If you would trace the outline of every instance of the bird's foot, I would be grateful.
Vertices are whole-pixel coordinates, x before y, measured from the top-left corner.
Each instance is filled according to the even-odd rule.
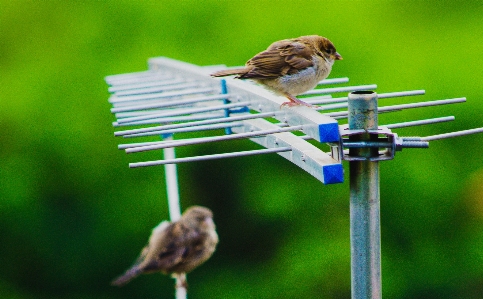
[[[312,108],[314,108],[316,107],[305,102],[300,100],[294,96],[293,96],[290,94],[286,93],[285,96],[290,100],[287,102],[285,102],[281,104],[281,108],[285,106],[291,107],[296,106],[304,106]]]

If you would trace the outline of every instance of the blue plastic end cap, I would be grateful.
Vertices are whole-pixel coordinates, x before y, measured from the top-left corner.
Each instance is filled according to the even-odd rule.
[[[342,164],[332,164],[330,165],[326,165],[322,168],[324,180],[324,184],[332,184],[341,183],[344,181],[344,177],[343,168]]]
[[[339,141],[340,138],[339,133],[339,128],[338,123],[334,122],[336,123],[331,123],[319,124],[319,134],[320,142],[335,142]]]

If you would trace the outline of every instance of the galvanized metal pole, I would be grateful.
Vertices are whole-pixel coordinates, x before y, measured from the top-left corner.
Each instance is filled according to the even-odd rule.
[[[165,165],[166,186],[167,190],[168,204],[171,223],[179,220],[181,216],[181,212],[179,196],[179,189],[177,177],[177,168],[176,164]],[[182,280],[186,281],[186,276],[184,273],[175,277],[176,282],[175,285],[176,292],[175,297],[177,299],[187,299],[187,292],[186,288],[182,282]],[[165,148],[164,151],[164,159],[175,159],[175,148]],[[173,140],[173,135],[169,134],[163,136],[165,140]]]
[[[350,221],[351,243],[351,267],[352,299],[380,299],[382,295],[381,288],[380,235],[380,199],[379,176],[379,162],[368,160],[372,157],[378,157],[378,148],[351,148],[348,156],[364,158],[360,160],[353,160],[349,162],[350,170]],[[374,130],[378,129],[377,94],[371,91],[357,91],[349,94],[348,108],[349,112],[349,130]],[[349,136],[350,141],[372,141],[377,140],[377,134],[366,133]]]

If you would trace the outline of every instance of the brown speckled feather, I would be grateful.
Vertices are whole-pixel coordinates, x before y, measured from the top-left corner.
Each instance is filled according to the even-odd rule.
[[[152,259],[147,258],[148,263],[140,265],[146,272],[163,270],[160,271],[166,274],[171,273],[177,273],[188,272],[193,268],[191,263],[187,263],[187,261],[192,261],[196,254],[197,250],[197,245],[202,244],[206,235],[196,230],[191,229],[180,222],[180,225],[174,225],[172,224],[166,229],[165,236],[154,246],[160,249],[154,253]]]
[[[316,35],[309,35],[291,39],[282,40],[273,43],[264,51],[257,54],[246,63],[245,67],[241,68],[218,71],[210,75],[217,77],[236,75],[236,79],[251,79],[265,86],[276,94],[286,96],[290,102],[285,102],[281,106],[303,105],[311,107],[312,106],[297,99],[295,96],[314,88],[318,83],[329,75],[335,60],[341,60],[342,58],[335,48],[331,41],[326,38]]]
[[[307,44],[290,40],[282,40],[274,43],[266,50],[256,55],[246,63],[247,68],[250,69],[247,73],[240,75],[240,78],[262,79],[275,78],[279,77],[281,75],[292,74],[308,67],[313,66],[311,55],[312,52]]]

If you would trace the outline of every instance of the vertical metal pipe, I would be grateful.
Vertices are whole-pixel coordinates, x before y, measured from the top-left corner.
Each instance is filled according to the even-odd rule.
[[[177,168],[176,164],[165,164],[165,173],[168,203],[170,218],[172,222],[177,221],[181,217],[181,213],[179,197],[179,190],[177,176]],[[174,148],[165,148],[163,151],[164,159],[175,159],[175,152]],[[173,140],[173,134],[163,135],[163,140]]]
[[[180,219],[181,215],[181,212],[179,196],[179,189],[177,175],[177,168],[176,164],[165,164],[165,173],[167,190],[168,204],[171,223]],[[187,291],[182,282],[183,280],[186,281],[186,276],[184,273],[183,276],[175,276],[176,282],[175,284],[176,288],[176,292],[175,299],[187,299]],[[175,159],[175,148],[165,148],[163,151],[164,159]],[[163,140],[173,140],[173,134],[163,135]]]
[[[350,156],[367,158],[361,161],[350,161],[350,222],[351,244],[351,285],[352,299],[380,299],[382,295],[381,288],[380,236],[380,201],[379,178],[379,166],[378,161],[369,161],[369,157],[376,157],[378,153],[378,148],[353,148],[348,151]],[[349,129],[354,130],[360,129],[369,130],[378,128],[377,113],[377,93],[369,91],[357,91],[349,94]],[[364,133],[351,136],[349,139],[355,141],[363,141],[377,140],[377,134]]]

